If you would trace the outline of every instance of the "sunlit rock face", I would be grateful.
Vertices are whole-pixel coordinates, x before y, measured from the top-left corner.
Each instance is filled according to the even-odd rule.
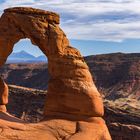
[[[7,58],[11,53],[15,43],[24,38],[29,38],[33,44],[37,45],[48,58],[48,68],[51,77],[48,86],[47,99],[46,97],[44,112],[44,119],[40,123],[34,124],[29,124],[11,116],[8,113],[7,115],[5,106],[8,102],[8,89],[6,85],[3,80],[0,80],[0,119],[0,128],[2,129],[2,133],[0,133],[0,140],[16,140],[17,138],[25,140],[34,140],[38,139],[43,140],[109,140],[111,139],[107,128],[102,118],[104,112],[102,100],[100,95],[93,82],[92,77],[86,64],[83,58],[78,50],[70,46],[69,42],[65,34],[59,26],[59,15],[55,13],[31,8],[16,7],[14,8],[6,9],[0,19],[0,66],[4,65]]]

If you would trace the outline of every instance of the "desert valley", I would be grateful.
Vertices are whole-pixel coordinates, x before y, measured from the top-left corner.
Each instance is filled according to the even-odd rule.
[[[104,100],[105,110],[105,115],[104,117],[106,121],[112,136],[113,140],[123,140],[125,139],[130,140],[135,138],[137,140],[139,139],[140,129],[140,68],[140,54],[131,54],[116,53],[112,54],[108,54],[88,56],[84,58],[89,67],[92,74],[93,79],[101,94]],[[30,122],[37,122],[42,119],[43,109],[48,86],[47,85],[50,76],[48,70],[47,62],[43,61],[39,63],[37,62],[32,63],[31,61],[24,63],[11,63],[4,65],[0,71],[1,75],[5,81],[9,84],[10,94],[9,98],[8,111],[15,116]]]

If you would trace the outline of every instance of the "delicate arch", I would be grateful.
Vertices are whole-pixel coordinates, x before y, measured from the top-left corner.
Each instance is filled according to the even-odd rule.
[[[33,44],[37,45],[48,58],[48,69],[51,76],[48,86],[47,99],[45,103],[44,115],[44,119],[45,123],[42,123],[34,125],[17,123],[8,121],[8,125],[12,124],[10,128],[14,128],[14,134],[15,138],[28,139],[61,139],[73,140],[86,139],[98,139],[111,140],[108,130],[104,122],[100,117],[102,117],[104,112],[102,101],[100,95],[95,86],[93,82],[92,77],[86,64],[83,58],[78,50],[70,46],[68,40],[66,36],[59,26],[59,16],[56,14],[51,12],[30,8],[25,8],[21,7],[17,8],[6,9],[0,19],[0,67],[4,64],[8,56],[12,51],[14,44],[21,39],[25,38],[29,38]],[[4,81],[0,77],[0,111],[6,112],[6,108],[5,106],[8,102],[8,87]],[[5,137],[5,133],[2,125],[3,131],[0,136],[8,138],[9,140],[9,133],[12,129],[8,130],[8,132]],[[23,127],[28,126],[24,131],[19,131],[21,126]],[[19,132],[15,136],[15,131]],[[3,113],[10,117],[7,113]],[[98,131],[99,127],[102,130]],[[74,120],[72,122],[69,120]]]
[[[99,93],[96,88],[92,80],[92,77],[84,60],[79,51],[69,45],[69,42],[64,32],[60,29],[59,24],[59,15],[51,12],[36,9],[28,8],[14,8],[10,9],[6,9],[4,13],[0,19],[0,66],[2,66],[11,52],[15,43],[24,38],[29,38],[33,44],[37,45],[48,58],[48,67],[51,78],[48,85],[48,90],[47,99],[45,105],[44,116],[57,116],[74,118],[75,119],[92,116],[98,117],[103,115],[103,107],[102,100]],[[8,90],[6,84],[0,79],[0,84],[2,91],[0,91],[0,102],[1,106],[7,104],[8,94]]]

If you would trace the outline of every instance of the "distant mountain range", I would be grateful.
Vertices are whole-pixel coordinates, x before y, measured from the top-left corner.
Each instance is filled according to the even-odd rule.
[[[25,51],[21,51],[19,52],[13,53],[8,57],[7,62],[8,63],[27,63],[42,62],[47,62],[47,59],[45,55],[43,55],[36,57],[30,54]]]

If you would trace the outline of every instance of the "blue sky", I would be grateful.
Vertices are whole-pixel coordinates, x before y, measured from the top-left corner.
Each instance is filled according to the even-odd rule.
[[[117,52],[123,52],[127,53],[138,52],[140,53],[140,0],[83,0],[68,0],[70,1],[64,0],[13,0],[0,0],[0,10],[1,14],[5,8],[17,6],[28,6],[41,9],[54,11],[60,14],[61,18],[61,27],[65,32],[70,40],[71,45],[79,49],[84,56],[96,54],[108,53]],[[28,52],[37,56],[41,54],[41,53],[37,47],[33,46],[29,40],[22,40],[16,44],[14,48],[15,52],[27,49]]]

